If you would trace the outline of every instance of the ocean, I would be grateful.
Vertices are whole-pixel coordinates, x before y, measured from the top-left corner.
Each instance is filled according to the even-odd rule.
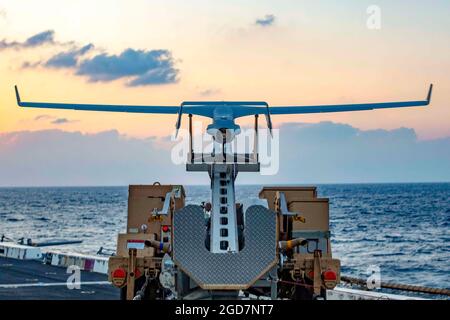
[[[333,256],[341,260],[343,275],[367,278],[369,267],[376,266],[380,268],[382,281],[393,281],[399,283],[445,288],[450,288],[450,183],[419,183],[415,184],[350,184],[318,185],[319,196],[330,198],[330,212]],[[41,188],[0,188],[0,234],[16,240],[23,237],[39,242],[59,240],[83,240],[83,244],[60,247],[57,250],[95,254],[101,247],[115,249],[117,233],[125,231],[128,187],[43,187]],[[237,185],[237,201],[244,203],[245,208],[252,204],[261,204],[257,196],[262,186],[241,186]],[[209,188],[205,186],[187,186],[187,203],[196,204],[209,199]]]

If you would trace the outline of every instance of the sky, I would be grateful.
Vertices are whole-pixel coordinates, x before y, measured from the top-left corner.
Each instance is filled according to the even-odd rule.
[[[286,123],[280,127],[280,149],[279,170],[276,176],[251,173],[238,173],[237,184],[272,184],[359,183],[431,182],[450,181],[450,138],[420,141],[412,129],[403,128],[392,130],[361,130],[348,125],[328,122],[310,124]],[[185,172],[185,165],[181,164],[175,165],[170,162],[172,150],[158,138],[134,138],[120,134],[116,129],[92,134],[84,134],[53,129],[35,132],[25,131],[0,134],[0,186],[115,186],[133,184],[150,184],[156,181],[166,184],[208,184],[208,175],[203,172]]]
[[[88,0],[0,0],[0,185],[127,184],[138,179],[135,169],[157,161],[147,153],[160,146],[173,131],[175,120],[171,115],[139,115],[17,108],[12,86],[19,85],[23,101],[34,101],[158,105],[177,105],[185,100],[264,100],[273,105],[300,105],[395,101],[424,99],[430,82],[436,84],[432,104],[429,108],[411,108],[335,114],[279,116],[273,118],[274,125],[281,130],[282,142],[291,131],[299,148],[310,150],[317,141],[317,149],[312,153],[322,160],[303,159],[301,150],[287,150],[281,145],[281,157],[286,159],[295,154],[306,165],[315,166],[310,175],[300,174],[293,176],[283,167],[276,178],[281,182],[305,181],[314,182],[450,181],[450,157],[443,149],[450,149],[450,40],[450,2],[446,0],[421,1],[417,0],[379,1],[351,0],[344,1],[228,0],[202,1],[152,1]],[[103,148],[104,137],[114,139],[109,148],[134,148],[127,158],[110,149],[103,152],[120,159],[104,158],[105,174],[87,170],[100,159],[89,160],[91,153]],[[342,131],[342,146],[350,149],[345,160],[358,165],[344,169],[326,161],[341,151],[332,149],[324,134],[337,134]],[[67,159],[69,151],[49,153],[55,139],[81,151],[79,155],[86,167],[80,176],[63,172],[73,171],[75,164]],[[60,179],[49,170],[42,171],[30,161],[40,153],[43,166],[47,162],[61,168]],[[367,28],[372,12],[366,11],[375,4],[380,10],[380,28]],[[307,142],[294,134],[302,133],[308,123],[317,131]],[[370,150],[356,138],[361,135],[373,146]],[[372,163],[374,172],[361,169],[362,163]],[[159,165],[169,174],[171,163],[162,161]],[[396,171],[391,169],[394,150],[398,161]],[[181,171],[179,176],[188,182],[194,180]],[[251,123],[251,118],[237,121],[244,126]],[[148,174],[145,179],[157,179],[156,175]],[[320,170],[319,164],[328,167],[329,171]],[[392,138],[404,132],[401,140]],[[372,134],[377,136],[377,143],[370,139]],[[38,175],[33,179],[30,169]]]

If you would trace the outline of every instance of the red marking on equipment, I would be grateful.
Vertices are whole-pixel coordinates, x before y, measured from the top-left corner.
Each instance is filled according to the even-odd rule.
[[[86,259],[85,262],[84,266],[84,270],[91,271],[92,271],[94,267],[95,261],[94,259]]]
[[[337,276],[335,272],[331,270],[328,270],[324,272],[323,275],[324,280],[331,281],[335,281],[337,280]]]
[[[118,268],[114,270],[111,275],[112,284],[117,287],[121,288],[122,287],[126,284],[126,280],[127,274],[126,270],[122,268]]]
[[[136,279],[140,277],[141,275],[141,274],[140,270],[136,268],[135,271],[135,277]]]
[[[169,226],[165,225],[163,226],[162,227],[162,231],[164,232],[168,232],[169,230]]]
[[[129,243],[145,243],[145,240],[135,240],[131,239],[126,241]]]
[[[115,278],[125,278],[126,276],[126,271],[124,269],[120,268],[113,270],[112,277]]]

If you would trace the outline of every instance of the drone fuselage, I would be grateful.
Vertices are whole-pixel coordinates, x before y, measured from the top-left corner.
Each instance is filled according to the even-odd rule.
[[[226,141],[229,142],[233,140],[236,135],[240,134],[241,131],[240,126],[235,123],[235,117],[233,112],[233,108],[226,106],[215,106],[213,110],[213,116],[211,117],[213,121],[207,128],[207,133],[213,136],[216,140],[220,142],[225,137]]]

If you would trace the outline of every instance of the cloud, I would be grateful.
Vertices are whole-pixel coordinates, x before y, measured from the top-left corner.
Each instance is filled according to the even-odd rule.
[[[79,48],[75,47],[68,51],[62,52],[55,55],[48,60],[45,64],[46,67],[53,68],[66,68],[75,67],[78,63],[78,59],[89,51],[94,48],[93,44],[89,44]]]
[[[48,44],[56,44],[56,41],[54,39],[54,30],[48,30],[37,34],[30,37],[24,42],[16,42],[18,41],[9,42],[4,39],[0,41],[0,50],[12,48],[16,49],[20,49],[36,47]]]
[[[34,121],[39,121],[48,120],[50,124],[60,125],[67,124],[71,123],[78,122],[78,120],[72,120],[65,118],[59,118],[49,115],[43,114],[45,115],[39,115],[34,118]]]
[[[23,44],[21,44],[18,42],[8,42],[4,39],[0,41],[0,50],[11,48],[18,48]]]
[[[34,62],[27,61],[23,63],[22,66],[23,69],[31,68],[35,68],[41,65],[41,62],[40,61]]]
[[[0,9],[0,19],[6,19],[7,17],[7,13],[5,9],[1,8]]]
[[[72,123],[74,122],[77,122],[77,120],[70,120],[66,118],[57,118],[54,120],[50,122],[53,124],[59,125]]]
[[[286,124],[281,127],[280,136],[280,152],[281,156],[279,176],[287,183],[310,182],[412,182],[435,181],[450,181],[450,138],[427,141],[419,141],[413,129],[403,128],[392,130],[361,130],[348,125],[329,122],[322,122],[315,124]]]
[[[177,81],[178,71],[174,66],[174,61],[169,50],[135,50],[130,48],[125,50],[120,55],[109,55],[105,53],[97,55],[90,59],[82,60],[75,74],[88,77],[89,81],[96,82],[107,82],[122,78],[132,78],[127,84],[130,86],[138,86],[173,83]]]
[[[52,30],[49,30],[42,32],[33,36],[32,36],[25,41],[24,45],[27,47],[32,47],[41,45],[49,43],[51,44],[55,43],[54,38],[54,33],[56,33]]]
[[[77,132],[67,132],[59,130],[47,130],[43,131],[31,132],[26,131],[0,134],[0,185],[126,185],[130,183],[145,184],[152,183],[157,180],[166,183],[179,181],[178,176],[182,176],[185,168],[179,166],[174,168],[171,164],[169,151],[158,148],[155,139],[133,139],[120,134],[116,131],[108,131],[95,134],[84,134]],[[70,172],[65,171],[70,167]]]
[[[0,50],[10,48],[21,49],[41,46],[46,44],[72,46],[69,50],[62,51],[55,54],[47,60],[34,62],[25,61],[22,65],[23,69],[42,67],[52,69],[59,69],[61,68],[72,69],[75,75],[87,77],[88,81],[93,82],[108,82],[120,79],[127,79],[126,85],[134,87],[136,86],[157,85],[175,83],[178,81],[179,70],[175,68],[175,62],[170,51],[162,49],[154,50],[138,50],[130,48],[126,49],[118,55],[105,53],[96,54],[90,57],[83,57],[89,52],[93,50],[94,44],[88,44],[81,47],[72,42],[56,42],[54,38],[54,30],[49,30],[35,35],[22,42],[9,42],[5,40],[0,40]]]
[[[208,97],[216,95],[221,93],[221,91],[222,90],[218,89],[211,88],[209,89],[202,90],[199,92],[200,96],[204,97]]]
[[[52,119],[55,117],[48,115],[43,114],[45,115],[39,115],[34,118],[35,121],[45,120]]]
[[[276,17],[272,14],[269,14],[264,17],[265,18],[260,18],[256,20],[255,24],[261,26],[265,27],[273,25],[275,21]]]
[[[405,128],[393,130],[361,130],[348,125],[325,122],[316,124],[288,124],[280,127],[280,170],[276,176],[261,176],[257,174],[243,174],[238,176],[237,182],[251,184],[270,183],[291,184],[370,182],[399,182],[450,181],[450,138],[425,141],[418,141],[414,130]],[[207,174],[186,173],[183,165],[175,166],[171,161],[170,148],[173,144],[165,139],[139,139],[126,137],[115,131],[87,134],[57,130],[32,132],[25,131],[0,134],[0,185],[127,185],[133,183],[151,183],[156,180],[165,183],[183,183],[187,184],[208,183]]]

